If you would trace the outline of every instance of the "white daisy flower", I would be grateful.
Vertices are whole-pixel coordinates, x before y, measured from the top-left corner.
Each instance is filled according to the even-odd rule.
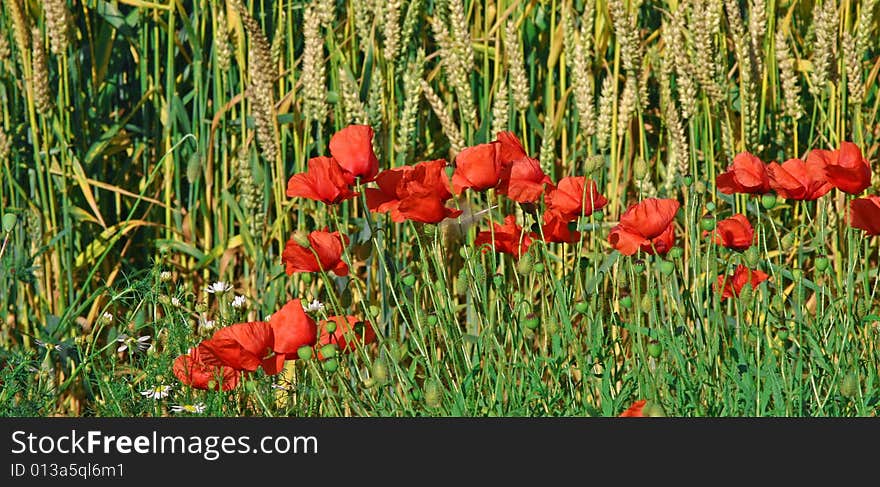
[[[99,322],[105,324],[111,324],[114,318],[113,314],[109,312],[104,312],[99,319]]]
[[[205,330],[210,330],[214,329],[215,325],[215,321],[213,320],[202,320],[200,324],[200,327]]]
[[[55,349],[53,350],[59,351],[63,348],[62,345],[58,344],[54,344],[48,343],[38,339],[35,339],[35,343],[40,347],[42,347],[46,349],[46,350],[50,350]]]
[[[123,352],[127,350],[136,351],[144,351],[151,347],[150,341],[151,336],[147,335],[137,338],[130,337],[125,334],[121,334],[116,341],[122,344],[117,348],[117,352]]]
[[[172,297],[170,301],[173,306],[178,307],[181,305],[181,301],[176,297]]]
[[[170,411],[175,413],[186,412],[194,414],[199,414],[203,413],[206,409],[206,405],[203,403],[197,403],[195,404],[177,405],[173,405],[170,407]]]
[[[170,282],[172,279],[172,273],[169,271],[162,271],[160,274],[159,278],[161,282]]]
[[[246,305],[247,299],[245,296],[241,295],[236,295],[231,303],[231,307],[238,309],[244,308]]]
[[[164,398],[168,396],[172,390],[171,386],[167,385],[158,385],[140,392],[144,397],[156,400]]]
[[[310,303],[308,304],[305,310],[307,312],[316,312],[324,309],[324,304],[319,301],[315,299]]]
[[[224,281],[217,281],[208,286],[206,290],[207,293],[212,294],[222,294],[231,290],[232,290],[232,286]]]

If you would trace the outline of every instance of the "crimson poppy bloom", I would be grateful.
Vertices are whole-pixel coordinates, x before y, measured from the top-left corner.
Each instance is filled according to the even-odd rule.
[[[573,243],[578,241],[580,237],[580,232],[572,229],[574,222],[567,221],[563,219],[555,213],[549,211],[544,213],[544,223],[542,226],[542,232],[544,241],[549,243],[553,242],[558,243]]]
[[[880,196],[867,196],[869,197],[853,199],[850,203],[850,225],[854,228],[858,228],[866,231],[868,235],[880,235]]]
[[[486,231],[482,231],[476,236],[474,244],[478,247],[484,244],[494,244],[495,251],[510,254],[517,259],[525,252],[527,251],[533,240],[533,232],[526,233],[516,222],[515,216],[509,215],[505,217],[504,226],[493,222],[494,232]]]
[[[302,197],[330,204],[335,204],[354,197],[359,193],[352,192],[348,186],[349,182],[343,170],[334,158],[320,156],[309,160],[307,172],[293,175],[288,181],[286,193],[288,197]]]
[[[715,290],[722,293],[721,298],[722,300],[739,295],[746,284],[750,284],[753,289],[759,284],[769,279],[769,275],[759,270],[752,270],[740,263],[735,270],[732,276],[723,275],[719,275],[716,283]]]
[[[272,327],[266,322],[248,322],[234,324],[217,330],[210,339],[204,341],[197,347],[203,362],[207,365],[227,366],[237,370],[243,370],[253,372],[262,366],[266,373],[272,375],[279,372],[284,360],[284,356],[277,356],[273,354],[274,338]]]
[[[621,215],[618,225],[611,229],[608,239],[612,246],[624,255],[633,255],[640,249],[650,254],[654,253],[665,254],[674,246],[675,239],[673,221],[680,205],[677,200],[669,199],[649,198],[631,206]]]
[[[178,356],[175,360],[172,367],[173,374],[183,383],[197,389],[208,390],[207,389],[228,391],[234,389],[238,384],[240,375],[239,371],[227,366],[218,366],[205,364],[197,347],[190,350],[189,353]]]
[[[582,176],[575,177],[562,177],[556,187],[548,192],[545,198],[548,211],[556,214],[562,221],[571,221],[581,216],[589,216],[595,211],[606,206],[608,202],[604,196],[599,193],[595,182]]]
[[[829,192],[834,187],[826,178],[826,164],[824,158],[818,157],[811,152],[805,161],[798,159],[790,159],[781,164],[772,161],[767,167],[767,172],[770,179],[770,186],[776,193],[785,198],[795,200],[805,200],[810,201],[818,199]]]
[[[452,186],[455,194],[459,194],[468,188],[478,191],[483,191],[497,186],[500,180],[502,167],[501,154],[502,144],[496,141],[465,148],[456,156],[456,165],[452,177]]]
[[[339,276],[347,276],[349,271],[348,265],[341,260],[343,249],[343,238],[338,231],[331,232],[323,231],[313,231],[308,235],[309,249],[300,245],[293,238],[289,239],[282,254],[282,261],[284,262],[287,274],[291,275],[296,272],[333,272]],[[349,240],[345,238],[345,245]]]
[[[375,132],[369,125],[350,125],[333,134],[329,143],[329,148],[331,155],[345,171],[345,176],[349,184],[353,183],[357,177],[362,182],[368,182],[374,179],[379,170],[378,160],[372,148],[372,140]]]
[[[646,404],[647,404],[647,400],[637,400],[626,410],[619,415],[619,417],[644,417],[643,410]]]
[[[332,316],[327,319],[319,322],[318,327],[320,334],[316,346],[320,348],[325,345],[332,344],[336,344],[341,352],[353,351],[358,346],[365,345],[374,342],[377,336],[370,322],[361,320],[354,316]],[[333,333],[327,332],[327,324],[332,321],[337,326]],[[319,359],[323,358],[320,353],[318,355]]]
[[[379,189],[367,188],[365,194],[368,208],[374,212],[391,212],[392,221],[399,222],[411,220],[423,223],[438,223],[446,218],[459,216],[462,212],[456,209],[445,207],[445,202],[452,197],[445,171],[446,161],[442,159],[428,162],[421,162],[413,166],[405,166],[383,171],[377,175],[376,181]]]
[[[738,251],[743,251],[750,247],[754,238],[754,229],[745,215],[735,213],[732,217],[719,221],[715,229],[711,234],[713,242],[727,248]],[[704,236],[710,233],[704,232]]]
[[[499,152],[498,156],[501,167],[497,189],[498,193],[504,195],[513,200],[522,203],[535,203],[544,191],[547,184],[552,185],[552,181],[541,169],[539,161],[528,156],[520,141],[512,132],[504,131],[497,134],[497,141],[499,145]]]
[[[269,324],[273,331],[274,337],[273,351],[278,354],[284,355],[288,359],[296,359],[298,349],[304,346],[313,346],[317,339],[317,326],[314,320],[306,314],[300,299],[291,299],[281,309],[273,313],[269,320]]]
[[[766,165],[757,157],[747,152],[743,152],[736,155],[732,164],[727,172],[721,174],[716,177],[716,184],[720,192],[727,194],[739,193],[756,194],[762,194],[767,193],[771,190],[769,177],[766,169]]]
[[[828,181],[835,187],[849,194],[859,194],[871,185],[871,169],[868,161],[864,159],[861,151],[855,143],[843,141],[838,150],[831,151],[815,149],[815,156],[824,159],[826,165],[825,169]]]
[[[508,163],[523,158],[527,158],[528,156],[521,142],[513,132],[509,131],[501,131],[496,136],[496,140],[500,145],[500,152],[499,156],[503,164],[504,163]]]

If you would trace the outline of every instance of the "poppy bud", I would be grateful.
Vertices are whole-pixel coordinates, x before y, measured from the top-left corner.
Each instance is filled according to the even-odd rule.
[[[528,275],[532,271],[533,267],[533,259],[530,253],[526,253],[522,255],[517,263],[517,272],[521,275]]]
[[[674,270],[674,264],[669,261],[664,260],[659,262],[658,266],[661,273],[666,276],[670,275]]]
[[[756,246],[750,246],[743,254],[744,258],[748,266],[752,268],[756,267],[759,261],[759,252]]]
[[[539,318],[535,315],[530,313],[523,322],[524,326],[528,329],[533,330],[537,329],[540,323]]]
[[[433,326],[437,324],[438,323],[438,319],[436,315],[428,315],[426,319],[426,321],[429,326]]]
[[[294,242],[301,247],[308,249],[311,247],[311,243],[308,237],[308,233],[302,230],[297,230],[292,237]]]
[[[818,272],[823,272],[827,270],[829,266],[829,259],[824,257],[818,257],[815,261],[815,267]]]
[[[390,342],[390,350],[392,358],[396,361],[399,362],[405,358],[408,352],[408,345],[405,343]]]
[[[312,347],[308,346],[302,346],[297,349],[297,355],[301,360],[307,361],[311,359],[313,355],[313,351]]]
[[[662,348],[658,340],[652,340],[648,343],[647,350],[649,355],[653,358],[658,358],[662,352]]]
[[[682,179],[683,181],[686,186],[690,186],[693,182],[693,177],[689,174],[687,174],[682,177]]]
[[[338,368],[338,362],[335,358],[331,358],[322,362],[322,366],[323,370],[329,373],[335,372]]]
[[[792,248],[794,244],[796,239],[796,235],[793,231],[784,235],[780,242],[782,246],[783,250],[788,250]]]
[[[638,157],[635,162],[633,166],[633,176],[635,180],[640,181],[644,179],[647,174],[648,170],[648,166],[646,162],[643,157]]]
[[[786,341],[788,338],[790,333],[789,332],[788,328],[783,326],[777,329],[777,333],[776,334],[777,338],[782,341]]]
[[[640,302],[640,308],[642,312],[647,314],[651,312],[653,308],[653,303],[650,294],[646,294],[642,298]]]
[[[336,332],[337,326],[336,322],[332,320],[330,320],[326,322],[325,327],[325,331],[331,334]]]
[[[774,194],[764,194],[761,199],[761,203],[764,208],[768,210],[772,209],[776,206],[777,202],[777,196]]]
[[[375,359],[372,365],[371,370],[372,376],[376,382],[380,384],[384,384],[388,379],[388,369],[387,365],[382,357]]]
[[[632,300],[631,296],[627,295],[626,296],[622,296],[619,300],[619,304],[624,308],[629,310],[632,306]]]
[[[442,395],[442,391],[438,381],[431,379],[426,382],[424,388],[424,399],[427,406],[431,408],[435,408],[441,406]]]
[[[375,305],[370,305],[369,308],[370,315],[374,318],[378,318],[380,316],[380,312],[381,310]]]
[[[543,263],[536,263],[533,267],[534,272],[539,274],[543,272],[545,268]]]
[[[4,232],[9,233],[14,229],[16,222],[17,218],[15,214],[11,213],[4,213],[2,217],[2,227]]]
[[[840,393],[845,397],[851,398],[856,396],[859,391],[859,374],[856,372],[851,372],[844,376],[839,386]]]
[[[702,194],[706,192],[707,188],[705,183],[702,181],[697,181],[693,186],[694,191],[698,194]]]
[[[594,155],[586,159],[584,170],[586,176],[601,169],[605,164],[605,157],[601,155]]]
[[[588,308],[588,304],[584,301],[580,301],[575,304],[575,310],[579,313],[583,314],[587,312]]]
[[[753,293],[753,287],[750,282],[744,284],[739,293],[739,297],[743,302],[747,302],[751,301]]]

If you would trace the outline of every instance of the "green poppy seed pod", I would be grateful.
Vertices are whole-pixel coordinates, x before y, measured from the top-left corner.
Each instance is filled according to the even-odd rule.
[[[682,180],[684,184],[684,185],[689,186],[693,183],[693,177],[689,174],[687,174],[682,177]]]
[[[670,261],[664,260],[659,262],[658,266],[661,273],[665,276],[669,276],[674,270],[674,264]]]
[[[700,221],[700,225],[701,229],[708,232],[714,230],[716,226],[716,222],[714,216],[710,214],[707,214],[702,217]]]
[[[859,391],[859,384],[860,380],[858,372],[853,371],[847,374],[843,377],[839,385],[840,394],[848,398],[852,398],[857,396]]]
[[[2,217],[2,222],[3,232],[10,233],[14,229],[17,219],[16,215],[12,213],[4,213]]]
[[[544,272],[545,268],[544,264],[539,262],[539,263],[534,264],[533,269],[534,273],[540,274]]]
[[[680,247],[674,247],[669,250],[668,255],[670,258],[675,259],[680,259],[683,255],[683,249]]]
[[[642,157],[638,157],[634,163],[633,168],[633,176],[635,180],[640,181],[644,179],[647,174],[648,170],[648,166],[646,162]]]
[[[442,392],[439,382],[433,379],[430,379],[425,382],[424,389],[424,399],[427,406],[431,408],[436,408],[440,406],[442,401]]]
[[[635,273],[640,274],[644,272],[645,268],[644,261],[640,259],[639,259],[633,262],[633,269]]]
[[[633,303],[632,298],[631,296],[627,295],[626,296],[622,296],[619,300],[619,302],[620,306],[626,309],[630,309],[631,308]]]
[[[336,357],[338,353],[338,346],[332,343],[323,346],[320,348],[320,352],[321,356],[325,359]]]
[[[402,280],[404,285],[408,287],[412,287],[415,284],[416,280],[416,276],[413,274],[408,274],[404,276]]]
[[[716,207],[716,206],[713,202],[709,201],[711,202],[707,202],[705,206],[706,206],[707,211],[711,212],[715,211]]]
[[[580,301],[576,303],[574,307],[577,312],[583,314],[587,312],[588,308],[588,304],[584,301]]]
[[[658,340],[651,340],[647,346],[647,350],[650,357],[654,358],[658,358],[662,352],[662,348]]]
[[[815,265],[816,271],[820,272],[824,272],[828,269],[830,262],[828,258],[824,257],[818,257],[815,261]]]
[[[782,341],[786,341],[789,337],[790,333],[788,328],[783,326],[777,329],[777,333],[776,334],[777,338]]]
[[[331,358],[326,360],[322,362],[322,366],[323,370],[329,373],[335,372],[338,368],[338,362],[335,358]]]
[[[759,252],[757,246],[751,246],[743,252],[743,256],[747,265],[751,268],[757,267],[760,259]]]
[[[529,314],[523,322],[523,324],[527,329],[534,330],[538,328],[540,321],[538,317],[534,314]]]
[[[430,326],[434,326],[438,323],[438,319],[436,315],[428,315],[426,319],[427,324]]]
[[[524,253],[520,258],[518,262],[516,267],[517,271],[520,275],[527,275],[532,272],[534,261],[533,263],[533,258],[530,253]]]
[[[295,243],[301,247],[308,249],[311,247],[311,244],[308,237],[308,233],[302,230],[298,230],[293,234],[292,238]]]
[[[380,384],[384,384],[388,379],[388,368],[386,363],[383,358],[379,357],[373,361],[371,368],[372,376],[376,382]]]
[[[308,273],[300,273],[300,277],[301,281],[305,284],[307,284],[311,283],[312,279],[312,275]]]
[[[328,320],[325,325],[325,329],[327,333],[335,333],[335,332],[337,328],[337,323],[333,320]]]
[[[761,200],[762,207],[768,210],[772,209],[776,206],[777,202],[777,196],[774,194],[763,194]]]
[[[369,308],[370,315],[374,318],[378,318],[380,315],[381,310],[378,306],[374,305],[370,305]]]
[[[313,348],[310,346],[302,346],[297,349],[297,354],[298,358],[302,360],[307,361],[311,359],[313,355]]]

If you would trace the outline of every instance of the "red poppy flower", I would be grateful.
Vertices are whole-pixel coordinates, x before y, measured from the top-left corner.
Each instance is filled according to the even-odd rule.
[[[378,172],[378,160],[372,148],[372,140],[375,132],[369,125],[350,125],[334,134],[331,138],[329,145],[331,155],[346,172],[345,176],[349,184],[353,183],[356,178],[360,178],[361,182],[368,182],[373,180]]]
[[[580,233],[570,227],[575,224],[559,217],[555,212],[544,212],[544,223],[542,226],[543,237],[545,242],[568,243],[573,243],[578,241],[580,237]]]
[[[854,228],[858,228],[864,230],[870,235],[880,235],[880,196],[867,196],[869,197],[853,199],[850,203],[850,225]]]
[[[739,295],[746,284],[750,284],[754,288],[759,284],[769,279],[769,275],[759,270],[751,270],[740,263],[735,270],[732,276],[719,275],[715,286],[716,292],[720,291],[722,294],[721,298],[722,300]]]
[[[291,275],[296,272],[333,272],[339,276],[348,276],[349,269],[347,264],[341,260],[343,249],[343,238],[338,231],[331,232],[323,231],[313,231],[308,236],[310,248],[301,246],[292,238],[288,241],[282,254],[282,260],[285,265],[287,274]],[[349,239],[345,238],[346,245]]]
[[[244,370],[252,372],[262,366],[265,372],[270,375],[278,373],[284,360],[283,356],[277,356],[273,354],[274,336],[272,328],[267,322],[245,322],[231,325],[217,330],[210,339],[203,341],[198,348],[202,360],[206,365],[227,366],[237,370]]]
[[[824,158],[816,156],[812,151],[805,162],[799,159],[790,159],[781,164],[774,162],[768,164],[767,169],[771,187],[776,193],[785,198],[795,200],[815,200],[828,193],[834,187],[826,180],[826,164]]]
[[[278,354],[285,355],[287,359],[297,359],[297,350],[303,346],[313,346],[317,339],[317,326],[314,320],[306,314],[300,299],[291,299],[280,309],[271,315],[269,322],[275,336],[273,350]]]
[[[334,158],[320,156],[309,160],[307,172],[293,175],[288,181],[286,193],[288,197],[302,197],[323,202],[327,204],[335,204],[354,197],[358,194],[350,190],[348,181],[343,170]]]
[[[207,390],[207,389],[228,391],[235,388],[238,384],[240,375],[239,371],[227,366],[206,365],[201,359],[198,347],[191,349],[189,353],[178,356],[175,360],[172,367],[173,374],[183,383],[197,389]]]
[[[743,251],[750,247],[753,241],[754,235],[754,229],[745,215],[735,213],[732,217],[719,221],[715,229],[711,234],[714,242],[727,248],[738,251]],[[704,236],[710,233],[704,232]]]
[[[509,214],[504,221],[504,226],[493,222],[494,234],[494,241],[493,238],[493,232],[487,231],[482,231],[476,236],[474,244],[478,247],[484,244],[494,244],[495,251],[511,254],[517,259],[525,252],[527,251],[533,240],[533,232],[526,233],[516,222],[515,216]]]
[[[618,224],[611,231],[608,238],[612,246],[624,255],[633,255],[640,249],[650,254],[656,253],[665,254],[673,247],[675,239],[673,221],[680,205],[677,200],[669,199],[648,198],[639,203],[631,205],[621,216]]]
[[[582,176],[575,177],[563,177],[554,189],[550,190],[545,198],[548,211],[557,214],[560,220],[571,221],[581,216],[588,216],[607,205],[607,199],[599,193],[595,182]]]
[[[374,212],[391,212],[392,221],[399,222],[410,220],[425,223],[438,223],[446,218],[459,216],[462,212],[456,209],[444,207],[445,202],[452,197],[445,172],[446,160],[440,160],[419,163],[414,166],[405,166],[383,171],[375,178],[379,189],[367,188],[365,194],[368,208]]]
[[[721,174],[716,177],[716,184],[720,192],[727,194],[739,193],[758,194],[764,194],[770,191],[770,183],[765,164],[757,157],[747,152],[743,152],[735,155],[733,163],[727,172]]]
[[[543,171],[538,160],[528,157],[520,141],[512,132],[504,131],[497,134],[497,142],[499,146],[499,152],[498,156],[501,167],[497,189],[499,194],[504,195],[513,200],[522,203],[531,203],[536,202],[544,191],[545,184],[552,185],[552,181]]]
[[[502,146],[498,141],[465,148],[456,156],[456,166],[452,176],[452,186],[455,194],[460,194],[463,190],[468,188],[478,191],[483,191],[498,185],[502,168],[500,155]]]
[[[832,151],[817,149],[810,152],[815,152],[817,157],[824,159],[826,166],[826,173],[828,181],[840,190],[850,194],[859,194],[871,185],[871,169],[868,161],[864,159],[861,151],[856,144],[844,141],[838,150]]]
[[[320,331],[320,335],[317,342],[317,346],[319,351],[318,358],[323,359],[320,353],[320,347],[330,344],[336,344],[340,351],[346,352],[354,350],[357,346],[369,344],[376,340],[377,336],[374,329],[369,321],[363,321],[354,316],[332,316],[327,320],[323,320],[317,325]],[[332,334],[327,331],[326,326],[331,321],[336,324],[336,328]]]
[[[619,415],[619,417],[644,417],[643,410],[646,404],[647,404],[647,400],[638,400],[633,403],[630,407]]]

